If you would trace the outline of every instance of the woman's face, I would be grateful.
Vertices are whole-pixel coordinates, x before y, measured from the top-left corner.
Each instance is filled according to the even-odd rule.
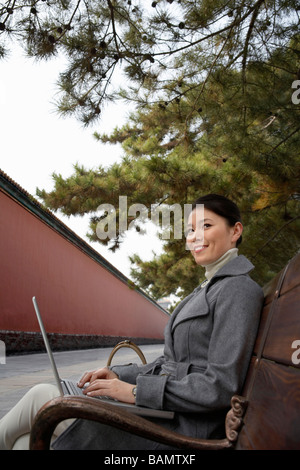
[[[226,219],[205,208],[203,210],[195,208],[190,215],[188,220],[186,237],[187,247],[191,252],[197,264],[202,266],[206,266],[216,261],[230,249],[236,247],[236,243],[243,231],[243,227],[241,223],[237,222],[234,227],[230,227]]]

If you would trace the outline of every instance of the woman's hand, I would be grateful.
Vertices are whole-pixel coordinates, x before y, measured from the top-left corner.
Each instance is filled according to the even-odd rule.
[[[84,388],[83,393],[90,397],[103,396],[108,396],[113,399],[127,403],[135,404],[135,398],[132,392],[134,385],[123,381],[119,380],[117,374],[106,367],[94,371],[85,373],[78,383],[78,386],[81,388],[89,382],[89,385]]]
[[[135,404],[135,398],[132,392],[134,385],[127,383],[116,378],[107,380],[103,379],[98,379],[94,380],[91,384],[84,389],[83,393],[90,397],[103,396],[107,396],[111,398],[122,402]]]
[[[85,373],[79,381],[77,385],[81,388],[85,386],[85,384],[89,382],[90,384],[96,380],[97,379],[111,379],[118,378],[117,374],[115,373],[107,367],[103,367],[105,368],[98,369],[94,371],[88,372]]]

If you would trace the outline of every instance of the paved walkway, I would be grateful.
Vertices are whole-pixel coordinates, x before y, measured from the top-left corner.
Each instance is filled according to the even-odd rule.
[[[6,364],[0,364],[0,418],[15,405],[20,398],[33,386],[39,383],[55,383],[47,353],[15,356],[8,356],[6,359]],[[76,380],[80,378],[84,372],[96,369],[106,365],[110,353],[113,348],[99,348],[86,350],[59,352],[55,352],[54,355],[60,377]],[[132,349],[126,348],[122,348],[115,354],[112,364],[134,362],[141,363],[140,359]],[[150,362],[162,354],[163,349],[163,345],[142,345],[140,347],[147,361]]]

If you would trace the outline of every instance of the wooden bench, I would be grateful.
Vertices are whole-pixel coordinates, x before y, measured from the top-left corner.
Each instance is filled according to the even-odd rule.
[[[150,439],[184,449],[203,450],[240,449],[253,450],[290,450],[300,449],[300,322],[299,316],[300,294],[300,255],[296,255],[288,264],[264,289],[265,301],[253,355],[241,395],[232,397],[231,408],[226,417],[226,438],[219,440],[207,440],[192,438],[172,432],[145,419],[94,399],[75,397],[60,397],[50,401],[39,411],[31,432],[31,450],[49,449],[52,434],[59,421],[70,418],[80,418],[98,421]]]

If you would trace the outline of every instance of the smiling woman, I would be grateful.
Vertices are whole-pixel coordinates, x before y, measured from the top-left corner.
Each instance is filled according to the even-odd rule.
[[[130,364],[101,368],[84,374],[78,385],[83,389],[83,393],[93,397],[107,395],[117,400],[154,409],[163,409],[175,412],[174,419],[158,421],[167,428],[185,435],[204,439],[223,438],[225,434],[224,423],[232,396],[241,392],[255,341],[263,299],[262,289],[250,278],[249,273],[254,267],[244,256],[238,256],[236,245],[240,242],[242,230],[239,211],[235,204],[224,197],[212,194],[199,199],[195,202],[204,205],[204,216],[196,218],[198,209],[195,205],[190,216],[190,229],[188,235],[192,253],[197,263],[206,267],[207,282],[199,286],[176,307],[165,329],[165,342],[164,353],[153,362],[145,365]],[[63,432],[56,433],[57,438],[53,445],[54,449],[92,450],[103,449],[108,450],[171,449],[165,446],[102,424],[90,421],[77,420]],[[31,405],[34,396],[35,402],[44,403],[50,399],[54,390],[33,389],[24,397],[23,405],[18,405],[0,421],[0,449],[14,447],[14,442],[19,436],[20,430],[16,416],[21,415],[31,423],[34,417],[27,410],[35,409]]]
[[[240,213],[238,207],[231,201],[224,197],[214,194],[210,194],[196,200],[193,205],[193,209],[189,217],[187,228],[187,247],[191,252],[197,264],[204,266],[214,263],[229,250],[236,248],[241,243],[243,227],[241,221]]]

